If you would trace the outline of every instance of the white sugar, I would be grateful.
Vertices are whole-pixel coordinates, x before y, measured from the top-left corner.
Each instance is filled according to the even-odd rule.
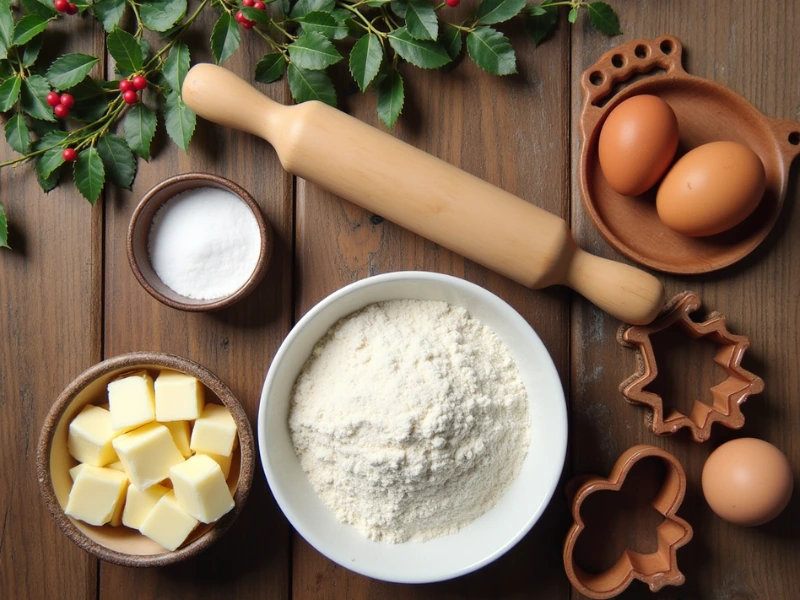
[[[151,263],[160,280],[176,293],[192,299],[211,300],[232,294],[245,284],[254,270],[260,254],[260,233],[257,221],[248,205],[235,195],[227,191],[209,187],[188,190],[167,201],[155,215],[149,236],[148,245]]]

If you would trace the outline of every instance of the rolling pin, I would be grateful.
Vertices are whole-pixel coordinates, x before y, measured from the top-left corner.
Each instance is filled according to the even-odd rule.
[[[198,64],[188,71],[182,90],[183,100],[199,117],[262,137],[273,146],[285,170],[528,287],[538,288],[565,283],[605,311],[629,324],[647,324],[653,320],[663,305],[664,289],[657,278],[633,267],[589,254],[576,246],[566,222],[558,217],[321,102],[313,101],[287,106],[276,103],[230,71],[210,64]]]

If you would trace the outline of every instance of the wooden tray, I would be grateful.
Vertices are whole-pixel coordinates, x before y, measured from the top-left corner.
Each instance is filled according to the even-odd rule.
[[[591,220],[605,239],[615,248],[636,262],[660,271],[679,274],[695,274],[711,272],[735,263],[756,248],[764,239],[777,221],[785,198],[791,161],[800,153],[800,123],[766,117],[745,99],[723,85],[685,73],[681,63],[682,44],[675,36],[666,36],[651,40],[635,40],[608,51],[582,75],[581,84],[584,100],[579,126],[582,142],[580,161],[580,182],[583,204]],[[757,210],[740,225],[722,234],[703,238],[690,238],[668,229],[658,218],[655,206],[655,188],[638,197],[627,197],[614,192],[605,180],[599,167],[597,147],[600,130],[609,112],[623,100],[637,94],[652,94],[661,97],[672,107],[678,118],[680,141],[677,157],[698,146],[712,141],[727,140],[743,143],[757,153],[764,164],[767,176],[767,190]],[[621,88],[621,84],[640,74],[650,74]]]

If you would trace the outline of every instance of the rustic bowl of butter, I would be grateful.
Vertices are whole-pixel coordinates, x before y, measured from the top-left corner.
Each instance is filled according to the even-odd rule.
[[[139,352],[114,357],[95,365],[77,377],[60,395],[45,418],[37,449],[37,473],[42,495],[57,524],[76,545],[103,560],[126,566],[140,567],[168,565],[195,555],[220,538],[239,515],[251,487],[254,464],[254,438],[245,412],[226,385],[204,367],[186,359],[165,353]]]
[[[128,259],[135,277],[148,293],[167,306],[184,311],[208,311],[226,308],[252,292],[265,275],[271,258],[272,242],[271,230],[258,205],[248,192],[230,180],[209,173],[188,173],[172,177],[156,185],[144,196],[132,215],[127,236]]]

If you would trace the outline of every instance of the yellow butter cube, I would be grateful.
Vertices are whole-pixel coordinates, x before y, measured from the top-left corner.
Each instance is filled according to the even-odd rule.
[[[195,421],[191,437],[190,448],[197,453],[211,453],[226,456],[230,456],[235,446],[237,435],[236,425],[229,411],[225,406],[214,404],[207,404],[204,409],[202,415]]]
[[[130,484],[127,489],[125,506],[122,516],[122,523],[126,526],[135,529],[139,529],[141,525],[163,495],[169,492],[169,488],[156,484],[145,490],[139,490],[135,485]]]
[[[173,484],[175,495],[182,508],[193,517],[204,523],[210,523],[219,519],[234,507],[234,502],[220,467],[212,458],[202,454],[198,454],[175,466],[170,469],[170,478]]]
[[[111,418],[111,425],[113,429],[120,433],[130,430],[155,420],[154,384],[152,379],[146,371],[140,371],[109,383],[107,387]]]
[[[219,465],[226,480],[229,477],[233,453],[229,456],[224,456],[216,454],[206,453],[205,454],[214,460]]]
[[[180,505],[176,499],[174,491],[169,491],[161,497],[142,523],[139,529],[141,533],[145,535],[170,551],[176,550],[186,539],[199,522],[187,513]]]
[[[176,446],[170,433],[166,426],[156,423],[151,423],[113,439],[113,444],[128,477],[141,491],[169,477],[169,468],[186,460]]]
[[[118,460],[108,465],[107,464],[107,468],[113,469],[118,471],[125,472],[125,470],[124,466],[120,460]]]
[[[190,448],[190,429],[188,421],[168,421],[162,424],[168,428],[177,447],[183,456],[187,458],[192,455],[192,451]]]
[[[84,465],[83,463],[79,463],[79,464],[69,469],[69,473],[72,480],[74,482],[81,470],[83,469]]]
[[[82,463],[100,467],[115,461],[116,457],[111,443],[116,435],[112,425],[111,414],[98,406],[88,405],[70,422],[68,432],[68,452],[75,458]]]
[[[110,469],[85,465],[78,474],[70,492],[65,510],[66,514],[89,524],[99,526],[110,522],[124,501],[127,484],[127,478],[124,473]]]
[[[155,381],[155,401],[156,419],[160,422],[191,420],[197,419],[201,415],[204,405],[204,387],[195,377],[178,372],[165,370],[161,372]]]

